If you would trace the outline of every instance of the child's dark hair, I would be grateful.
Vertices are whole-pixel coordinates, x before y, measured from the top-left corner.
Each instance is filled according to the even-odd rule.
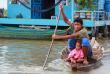
[[[80,43],[81,45],[81,40],[76,40],[76,43]]]
[[[83,24],[83,20],[80,18],[78,17],[74,19],[74,22],[79,22],[82,26]]]

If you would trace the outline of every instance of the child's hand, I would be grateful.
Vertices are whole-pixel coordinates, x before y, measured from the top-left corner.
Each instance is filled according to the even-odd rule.
[[[71,63],[76,63],[76,60],[72,58],[71,59]]]
[[[66,58],[65,62],[66,61],[70,61],[70,58]]]

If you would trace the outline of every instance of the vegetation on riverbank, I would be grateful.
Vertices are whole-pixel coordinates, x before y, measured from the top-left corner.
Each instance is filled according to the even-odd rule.
[[[5,9],[4,12],[4,16],[7,16],[7,9]]]

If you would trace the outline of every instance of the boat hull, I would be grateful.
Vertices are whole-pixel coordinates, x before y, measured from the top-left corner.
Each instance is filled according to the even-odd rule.
[[[76,71],[79,70],[87,70],[93,68],[91,67],[95,67],[101,65],[101,60],[103,56],[104,52],[104,48],[98,45],[96,41],[93,39],[95,38],[93,38],[90,43],[92,47],[92,54],[90,56],[89,55],[87,59],[89,63],[90,64],[86,65],[82,63],[71,63],[71,61],[66,61],[66,59],[68,56],[70,52],[71,51],[67,48],[69,47],[65,47],[62,52],[61,57],[62,61],[63,60],[65,66],[66,64],[66,67],[70,70]],[[99,54],[96,54],[97,53]]]
[[[52,34],[54,34],[54,30],[48,29],[38,29],[24,28],[12,27],[0,26],[0,37],[9,38],[13,38],[26,39],[51,39],[52,38]],[[63,35],[67,30],[66,28],[65,30],[61,30],[56,32],[57,35]]]

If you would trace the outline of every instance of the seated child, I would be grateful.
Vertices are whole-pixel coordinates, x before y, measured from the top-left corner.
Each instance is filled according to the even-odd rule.
[[[82,51],[81,44],[81,40],[77,40],[76,42],[76,46],[75,44],[76,48],[71,51],[67,59],[65,60],[68,61],[69,60],[73,63],[79,62],[83,62],[84,61],[83,57],[84,59],[83,49]]]

